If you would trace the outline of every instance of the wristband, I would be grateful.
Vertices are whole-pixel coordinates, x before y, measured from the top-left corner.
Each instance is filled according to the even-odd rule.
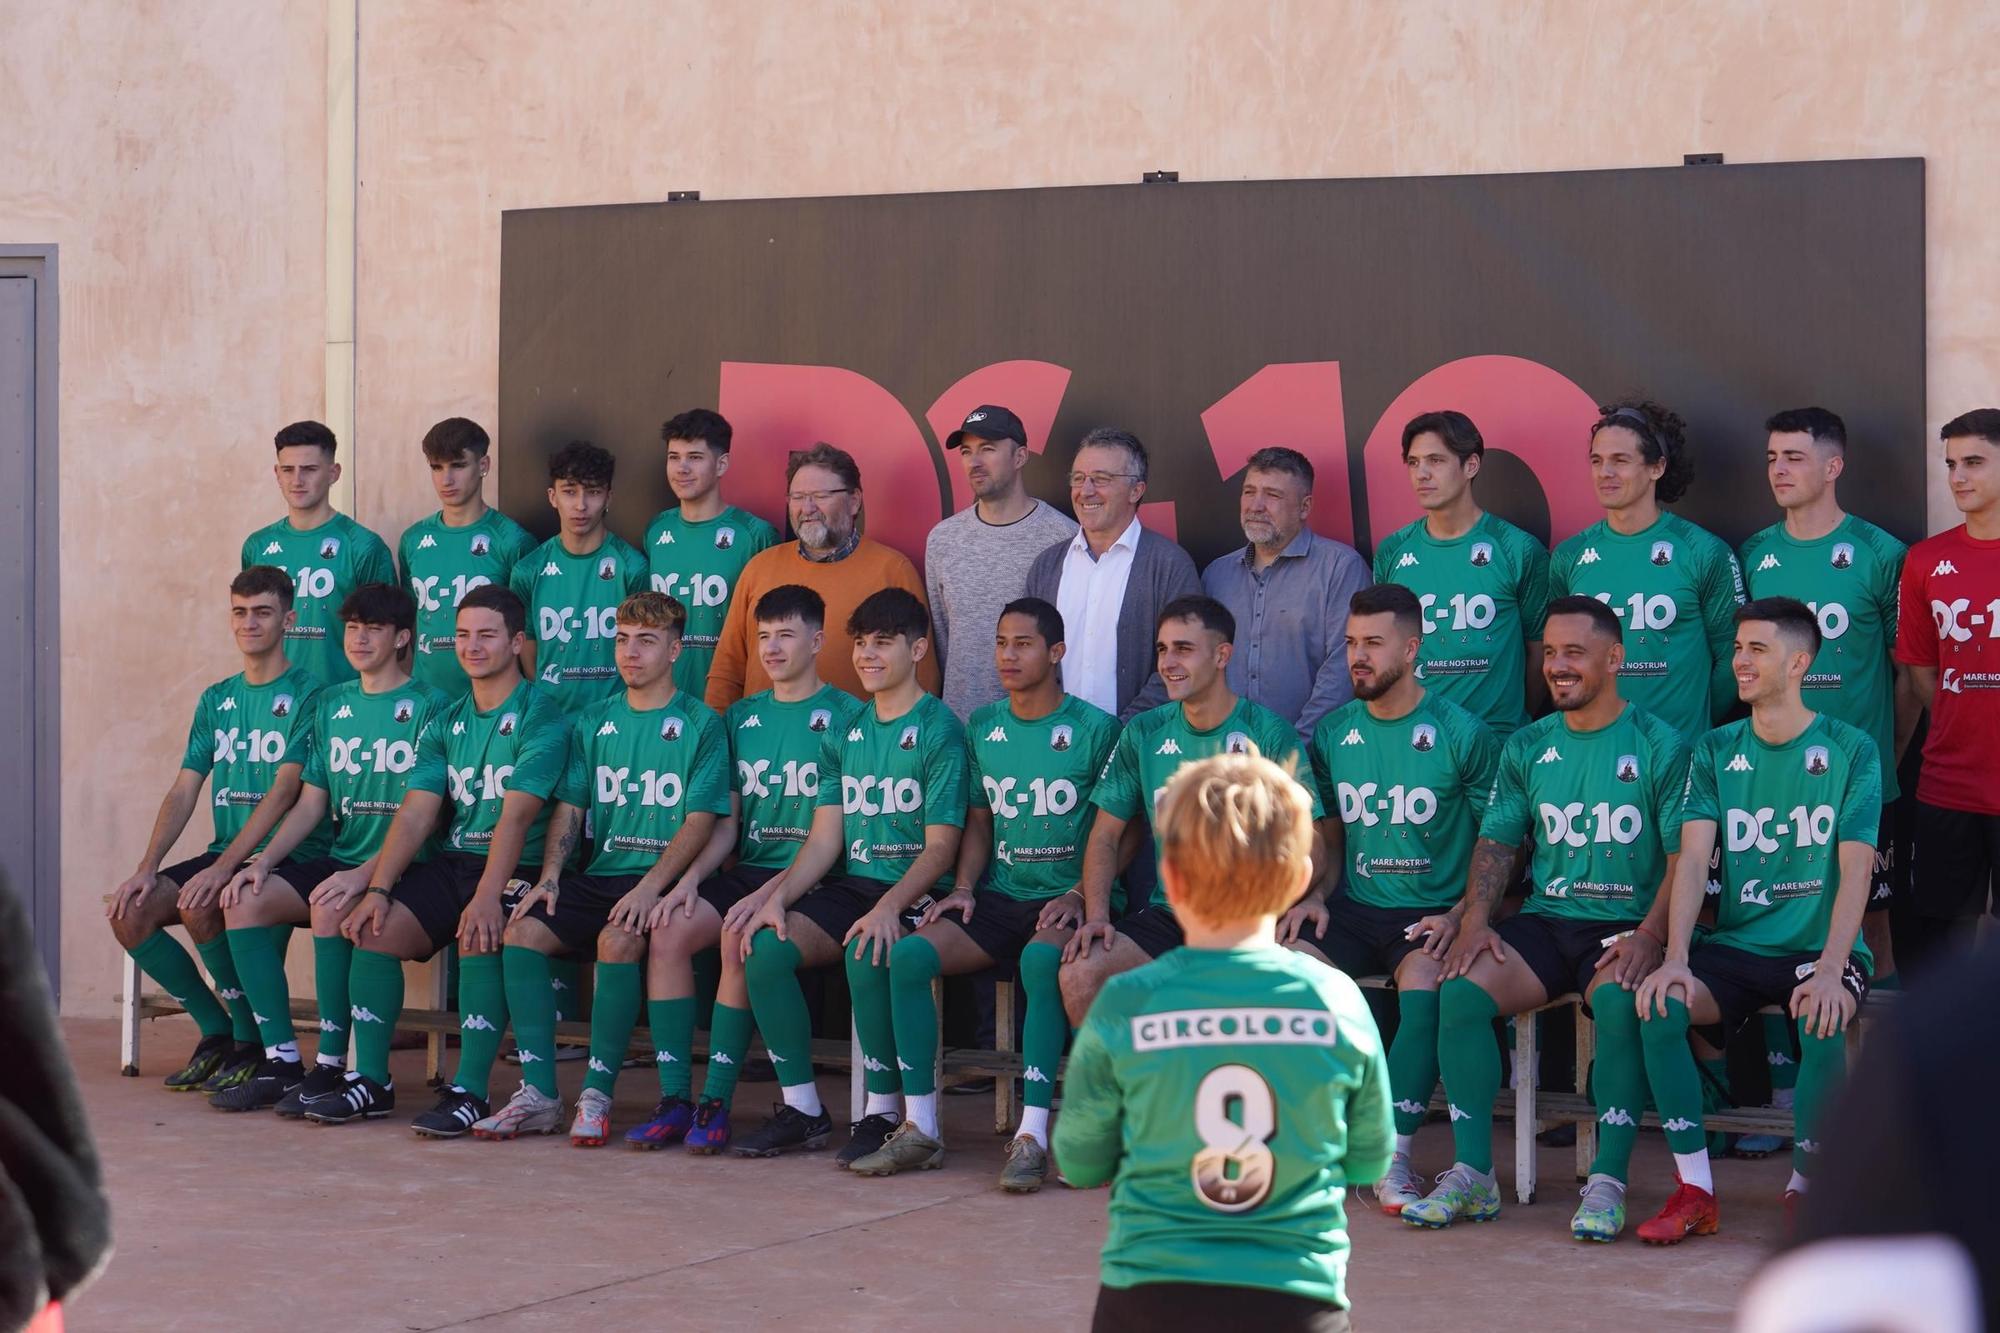
[[[1666,947],[1666,940],[1655,933],[1642,923],[1635,927],[1635,933],[1642,934],[1654,940],[1664,951]]]
[[[366,891],[364,896],[378,894],[386,898],[392,898],[392,890],[377,886],[370,886]]]

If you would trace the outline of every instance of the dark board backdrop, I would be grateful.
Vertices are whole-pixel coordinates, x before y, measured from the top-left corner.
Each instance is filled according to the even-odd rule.
[[[1698,478],[1679,510],[1734,543],[1775,517],[1763,476],[1763,418],[1776,408],[1820,403],[1845,415],[1852,440],[1843,500],[1906,540],[1924,531],[1924,278],[1921,159],[1490,176],[1116,186],[943,194],[625,205],[507,212],[503,221],[499,429],[503,507],[540,535],[553,532],[543,462],[567,438],[591,438],[619,455],[613,526],[632,540],[667,502],[659,423],[689,406],[719,406],[738,429],[727,497],[781,523],[784,453],[823,438],[854,452],[863,467],[869,532],[920,558],[924,532],[966,501],[963,479],[940,443],[973,404],[1008,404],[1034,435],[1030,488],[1066,509],[1067,450],[1088,427],[1115,423],[1137,432],[1154,454],[1146,522],[1178,536],[1201,563],[1239,544],[1233,486],[1250,451],[1276,442],[1302,449],[1319,468],[1314,527],[1362,546],[1417,514],[1396,456],[1401,424],[1418,410],[1459,406],[1479,422],[1493,451],[1479,487],[1487,506],[1554,540],[1596,519],[1583,462],[1593,403],[1636,390],[1688,417]]]

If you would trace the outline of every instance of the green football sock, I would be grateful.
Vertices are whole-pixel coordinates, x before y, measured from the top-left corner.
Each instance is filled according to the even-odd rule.
[[[225,931],[206,941],[198,942],[196,948],[215,985],[216,993],[228,1009],[234,1041],[244,1044],[258,1044],[260,1040],[259,1028],[251,1005],[242,987]]]
[[[1022,1055],[1024,1067],[1024,1105],[1046,1110],[1053,1106],[1055,1079],[1071,1029],[1062,1003],[1058,979],[1062,958],[1061,947],[1044,942],[1030,942],[1022,951],[1018,967],[1026,1003],[1022,1034]]]
[[[1655,1014],[1640,1021],[1644,1067],[1669,1148],[1678,1155],[1705,1151],[1703,1080],[1687,1038],[1691,1018],[1684,1002],[1669,997],[1664,1018]]]
[[[194,961],[179,942],[165,930],[158,930],[127,951],[139,967],[185,1010],[196,1023],[203,1037],[223,1035],[231,1031],[231,1016],[202,979]]]
[[[1776,1095],[1793,1090],[1799,1078],[1798,1047],[1794,1044],[1793,1022],[1787,1015],[1761,1014],[1763,1035],[1770,1082],[1775,1102],[1782,1104],[1784,1099]]]
[[[869,1094],[893,1095],[904,1089],[900,1071],[914,1073],[905,1062],[899,1062],[890,992],[890,971],[887,965],[867,961],[871,945],[865,940],[844,949],[844,967],[848,981],[855,1028],[862,1051],[865,1074],[864,1087]]]
[[[508,999],[501,955],[493,953],[459,957],[460,1055],[452,1084],[483,1100],[489,1100],[490,1077],[509,1019]],[[543,1000],[548,1002],[549,992],[544,975]]]
[[[290,1013],[289,989],[277,942],[269,931],[261,927],[226,929],[224,937],[258,1030],[259,1038],[266,1049],[297,1041]]]
[[[1846,1074],[1844,1034],[1808,1036],[1801,1025],[1798,1032],[1802,1055],[1794,1105],[1793,1169],[1799,1174],[1810,1178],[1820,1151],[1818,1137],[1823,1116],[1838,1092]]]
[[[712,1012],[710,1035],[710,1054],[702,1093],[703,1097],[719,1101],[726,1106],[732,1104],[734,1091],[753,1031],[753,1019],[750,1010],[717,1002]]]
[[[1622,1182],[1629,1179],[1630,1159],[1649,1098],[1640,1022],[1632,993],[1609,981],[1597,987],[1589,997],[1596,1028],[1596,1053],[1590,1077],[1597,1111],[1597,1152],[1590,1169],[1592,1175],[1606,1174]]]
[[[780,939],[768,928],[754,935],[745,965],[745,977],[756,1025],[763,1035],[781,1086],[790,1087],[812,1082],[810,1017],[796,973],[802,957],[794,942]]]
[[[350,973],[351,1015],[356,1072],[386,1086],[389,1082],[389,1050],[404,1002],[405,986],[402,962],[393,956],[358,948],[354,953]]]
[[[595,966],[595,987],[592,1007],[590,1056],[584,1086],[608,1094],[612,1092],[624,1059],[642,1002],[643,986],[642,964],[636,963],[617,963],[600,961]]]
[[[691,1065],[696,1001],[692,995],[670,999],[647,1001],[647,1011],[661,1096],[689,1099],[692,1087]]]
[[[902,1061],[900,1088],[907,1095],[925,1095],[936,1091],[936,1053],[939,1039],[936,1007],[931,983],[941,975],[941,961],[934,946],[921,935],[907,935],[890,949],[889,981],[893,1044]],[[849,961],[850,970],[860,965]]]
[[[1437,991],[1399,990],[1397,994],[1399,1024],[1387,1055],[1390,1090],[1393,1101],[1396,1132],[1402,1135],[1414,1134],[1423,1123],[1439,1077],[1439,1001]]]
[[[553,1000],[555,1021],[576,1021],[583,1017],[581,982],[583,973],[582,961],[573,954],[547,956]]]
[[[500,954],[505,1002],[513,1023],[524,1081],[547,1096],[556,1096],[555,1056],[556,994],[550,983],[549,957],[535,950],[516,946],[504,946]]]
[[[315,994],[319,1015],[320,1036],[316,1056],[318,1062],[345,1064],[348,1052],[351,1018],[350,977],[354,947],[344,936],[315,936],[313,940],[315,971]]]
[[[1482,1173],[1490,1174],[1493,1168],[1491,1147],[1493,1107],[1501,1086],[1501,1064],[1492,1026],[1500,1014],[1492,997],[1476,984],[1461,978],[1444,982],[1439,992],[1439,1062],[1450,1105],[1449,1113],[1458,1161]],[[1532,1071],[1521,1071],[1522,1077],[1532,1077]]]

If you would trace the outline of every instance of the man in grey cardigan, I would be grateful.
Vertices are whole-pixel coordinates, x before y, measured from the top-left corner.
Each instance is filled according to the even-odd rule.
[[[1144,445],[1130,432],[1101,426],[1085,435],[1074,451],[1068,481],[1079,532],[1073,537],[1050,546],[1032,562],[1025,594],[1054,603],[1063,617],[1068,648],[1062,668],[1064,689],[1125,720],[1166,701],[1166,694],[1156,670],[1155,633],[1159,611],[1178,597],[1201,592],[1191,557],[1176,543],[1141,527],[1136,514],[1147,485],[1148,455]]]

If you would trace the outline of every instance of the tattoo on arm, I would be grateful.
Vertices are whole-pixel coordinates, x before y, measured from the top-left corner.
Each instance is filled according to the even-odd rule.
[[[1514,849],[1481,837],[1476,843],[1470,873],[1469,894],[1471,901],[1489,909],[1499,898],[1512,878]]]
[[[554,848],[554,863],[559,868],[567,863],[578,842],[581,823],[581,811],[571,808],[564,811]]]

